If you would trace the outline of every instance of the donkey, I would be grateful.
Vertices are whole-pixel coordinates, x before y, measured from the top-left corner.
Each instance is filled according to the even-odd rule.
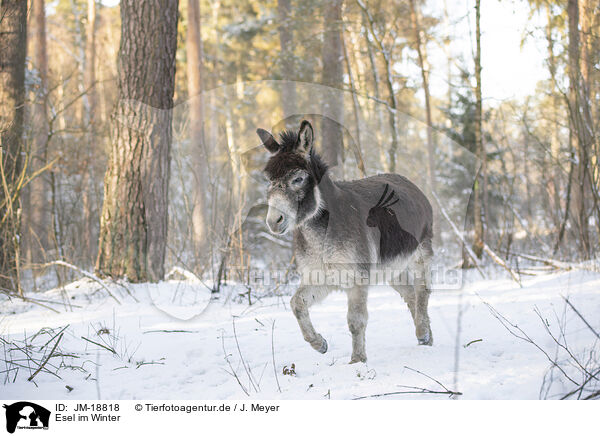
[[[428,313],[428,301],[430,293],[429,267],[433,253],[432,245],[433,227],[432,207],[424,194],[405,177],[395,174],[382,174],[354,181],[337,181],[330,177],[327,166],[313,148],[314,132],[310,122],[303,120],[298,131],[283,130],[277,141],[272,134],[263,129],[257,129],[257,133],[265,147],[271,154],[264,171],[270,183],[267,192],[268,210],[265,222],[272,233],[281,235],[293,229],[297,260],[302,282],[289,302],[304,338],[317,352],[324,353],[328,350],[327,341],[315,330],[309,315],[309,307],[323,300],[330,292],[343,288],[348,298],[347,322],[352,336],[352,354],[350,363],[366,362],[365,333],[368,318],[367,307],[368,281],[379,268],[385,268],[399,274],[405,272],[415,280],[398,285],[397,280],[389,280],[390,284],[403,298],[407,304],[413,319],[419,345],[432,345],[433,340]],[[328,280],[349,272],[353,275],[350,286],[340,286],[339,280]],[[326,282],[322,280],[324,273],[328,278]],[[373,200],[379,197],[379,201],[373,205]]]

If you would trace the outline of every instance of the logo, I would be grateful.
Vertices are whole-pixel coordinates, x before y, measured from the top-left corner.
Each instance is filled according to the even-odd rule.
[[[377,227],[380,233],[380,245],[379,249],[381,260],[386,261],[399,255],[408,254],[417,249],[419,243],[415,236],[405,230],[401,225],[392,206],[400,201],[399,197],[393,189],[390,190],[389,184],[386,183],[382,194],[377,203],[369,211],[366,223],[368,227]]]
[[[51,412],[43,407],[31,402],[21,401],[23,402],[17,402],[10,405],[2,405],[6,410],[6,428],[9,433],[14,433],[16,428],[23,429],[48,429]]]

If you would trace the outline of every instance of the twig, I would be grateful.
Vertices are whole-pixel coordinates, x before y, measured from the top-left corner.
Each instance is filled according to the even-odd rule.
[[[516,325],[511,323],[507,318],[502,315],[494,308],[487,302],[483,301],[483,302],[488,308],[492,314],[502,325],[506,330],[514,336],[522,340],[531,344],[544,354],[551,364],[559,370],[563,375],[567,379],[575,385],[578,386],[579,384],[571,378],[559,364],[549,356],[547,352],[529,337],[526,332]],[[520,335],[515,332],[515,330],[519,332]]]
[[[518,283],[520,287],[523,287],[520,279],[516,273],[512,270],[513,269],[497,255],[491,249],[485,242],[483,245],[483,250],[489,255],[492,260],[501,266],[508,271],[514,281]]]
[[[198,331],[182,330],[149,330],[144,332],[143,333],[143,334],[152,333],[198,333]]]
[[[136,369],[138,369],[142,366],[147,365],[164,365],[164,362],[157,362],[154,361],[150,362],[141,362],[137,364]]]
[[[438,205],[443,216],[447,220],[456,236],[460,240],[468,255],[471,259],[476,268],[484,279],[488,279],[486,275],[480,266],[477,256],[474,253],[463,237],[461,233],[449,216],[441,202],[436,193],[432,189],[431,193]]]
[[[517,253],[511,253],[518,257],[536,262],[539,262],[552,267],[556,269],[570,270],[574,268],[574,265],[565,262],[559,261],[552,259],[547,259],[527,254]]]
[[[566,344],[566,339],[564,333],[559,325],[564,343],[557,339],[550,329],[547,320],[545,320],[536,305],[534,311],[542,323],[546,332],[560,349],[563,349],[569,356],[574,363],[589,377],[597,378],[589,372],[579,361],[573,354]]]
[[[16,362],[15,360],[6,360],[2,359],[5,363],[9,363],[13,366],[31,370],[31,367],[29,366],[17,363]],[[40,371],[51,375],[52,375],[60,379],[61,377],[59,376],[55,373],[47,369],[48,368],[44,368]],[[12,368],[2,372],[10,371],[14,370]]]
[[[57,347],[61,340],[64,334],[62,332],[56,341],[50,353],[49,354],[38,368],[28,379],[28,381],[32,381],[35,377],[44,367],[52,356]]]
[[[68,263],[61,260],[56,260],[42,265],[44,267],[48,266],[57,265],[69,268],[74,270],[78,272],[84,276],[96,282],[104,289],[105,289],[109,296],[115,300],[118,304],[122,304],[114,295],[101,279],[94,275],[74,265]]]
[[[273,368],[277,385],[278,389],[278,390],[281,394],[281,388],[278,379],[275,360],[274,341],[274,333],[275,319],[272,324],[272,339],[271,343],[272,347],[272,358]]]
[[[416,389],[414,390],[400,391],[383,393],[364,396],[356,397],[352,400],[359,400],[369,398],[374,398],[386,396],[406,394],[436,394],[451,395],[449,396],[456,395],[458,396],[463,395],[462,392],[448,391],[450,390],[444,391],[435,391],[424,388],[413,387],[407,386],[407,388]]]
[[[117,352],[112,348],[107,346],[91,340],[85,337],[81,336],[82,339],[107,350],[114,354],[115,355],[117,355]]]
[[[6,292],[6,296],[7,294],[9,297],[16,297],[26,302],[32,303],[38,305],[56,313],[60,313],[61,312],[40,302],[41,300],[32,299],[19,294],[10,292]]]
[[[113,278],[112,283],[113,283],[125,289],[128,294],[132,297],[135,302],[139,303],[139,301],[128,287],[122,283],[118,280],[114,280]]]
[[[405,366],[403,367],[424,376],[433,381],[441,387],[447,392],[451,392],[440,382],[432,377],[422,372],[412,368]]]
[[[477,340],[473,340],[464,345],[464,348],[466,348],[472,344],[474,343],[481,342],[484,340],[482,339],[475,339]]]
[[[369,398],[374,398],[386,396],[406,394],[436,394],[454,396],[458,396],[463,395],[462,392],[456,391],[452,391],[445,387],[441,382],[426,374],[418,370],[411,368],[405,365],[404,368],[417,373],[431,380],[445,390],[441,391],[437,391],[425,388],[415,387],[416,386],[397,385],[400,387],[409,389],[411,390],[401,391],[388,392],[370,395],[357,397],[353,398],[353,400],[357,400]]]
[[[589,377],[577,388],[561,397],[562,398],[559,399],[564,400],[573,395],[577,393],[583,392],[584,387],[594,378],[590,377]],[[593,375],[595,376],[600,374],[600,367]]]
[[[585,397],[584,396],[584,400],[590,400],[595,398],[599,396],[600,396],[600,390],[597,391]]]
[[[233,376],[236,380],[242,389],[244,393],[248,396],[250,395],[246,388],[245,387],[241,382],[236,372],[231,364],[229,360],[229,356],[226,351],[225,347],[224,336],[224,329],[221,334],[222,343],[222,347],[224,354],[225,359],[231,371],[232,372],[226,371],[226,372]]]
[[[246,363],[243,357],[239,343],[236,331],[235,322],[235,317],[232,318],[233,331],[237,349],[239,354],[242,365],[246,372],[248,376],[251,385],[252,385],[256,392],[260,391],[257,387],[252,375],[249,367]]]
[[[582,321],[592,332],[599,340],[600,338],[600,334],[598,334],[595,330],[589,323],[581,314],[572,304],[569,300],[569,299],[562,296],[564,297],[562,297],[565,301]]]
[[[44,348],[54,339],[59,335],[65,331],[70,325],[71,324],[68,324],[64,327],[49,340],[42,346],[41,345],[40,350]]]
[[[95,383],[97,395],[97,399],[101,401],[101,391],[99,377],[100,379],[100,354],[98,351],[96,354],[96,364],[95,371],[96,375],[95,379]]]

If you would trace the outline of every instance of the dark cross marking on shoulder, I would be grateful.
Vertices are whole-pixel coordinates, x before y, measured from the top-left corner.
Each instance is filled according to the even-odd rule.
[[[384,262],[400,255],[412,253],[418,247],[418,241],[412,234],[404,230],[400,225],[394,211],[391,206],[395,204],[400,200],[395,191],[389,189],[389,184],[385,184],[383,192],[376,205],[372,207],[369,211],[366,223],[368,227],[377,227],[380,233],[380,242],[379,247],[381,260]]]

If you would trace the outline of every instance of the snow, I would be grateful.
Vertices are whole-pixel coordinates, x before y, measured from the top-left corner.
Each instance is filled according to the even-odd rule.
[[[43,328],[60,329],[68,324],[58,348],[67,356],[50,358],[49,364],[63,363],[56,376],[41,371],[31,382],[26,380],[37,367],[6,373],[5,353],[14,360],[22,355],[0,342],[0,399],[247,399],[347,399],[405,390],[402,386],[442,390],[428,375],[450,389],[464,393],[457,399],[538,399],[550,362],[535,346],[512,336],[492,314],[487,303],[530,336],[553,357],[557,348],[533,309],[538,309],[553,330],[557,328],[558,319],[564,319],[569,347],[582,354],[599,344],[591,332],[574,313],[565,307],[563,296],[568,298],[595,329],[600,332],[600,273],[573,271],[526,278],[522,288],[508,279],[472,281],[459,290],[433,292],[429,303],[434,341],[433,347],[418,346],[410,315],[403,301],[390,287],[376,286],[369,291],[367,341],[368,363],[350,365],[351,339],[346,323],[346,296],[336,292],[310,311],[316,330],[328,340],[329,352],[318,355],[303,339],[289,305],[289,296],[264,297],[249,306],[245,297],[237,296],[247,288],[228,286],[220,299],[210,300],[210,293],[194,276],[155,284],[107,285],[120,304],[95,282],[85,278],[58,289],[30,295],[61,313],[15,299],[0,301],[0,334],[5,341],[23,341]],[[573,387],[555,374],[548,398],[553,398]],[[385,399],[449,399],[448,395],[426,394],[392,394]],[[54,335],[47,332],[32,340],[41,346]],[[283,375],[283,367],[294,364],[296,375]],[[115,354],[82,338],[114,348]],[[457,343],[457,323],[461,325]]]

